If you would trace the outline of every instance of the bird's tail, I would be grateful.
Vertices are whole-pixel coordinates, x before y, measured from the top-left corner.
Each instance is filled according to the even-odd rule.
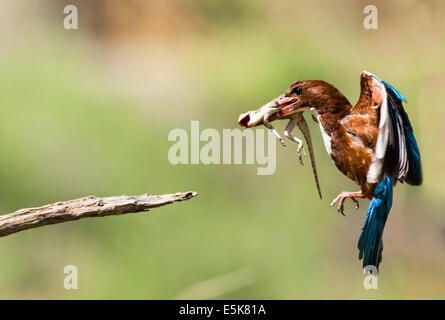
[[[374,191],[374,195],[369,206],[364,225],[361,232],[358,244],[359,252],[359,259],[363,259],[363,267],[370,266],[374,266],[378,269],[379,264],[382,259],[382,252],[383,248],[382,235],[387,218],[392,205],[393,195],[393,185],[392,178],[386,175],[381,182],[377,186]]]

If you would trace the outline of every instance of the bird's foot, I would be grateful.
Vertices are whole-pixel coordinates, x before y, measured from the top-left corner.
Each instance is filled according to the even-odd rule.
[[[363,198],[365,197],[362,192],[349,192],[343,191],[345,192],[342,192],[332,201],[330,205],[334,207],[335,203],[339,202],[339,204],[337,208],[338,212],[345,216],[344,211],[344,203],[345,199],[350,198],[354,201],[356,209],[359,209],[359,202],[354,198]]]

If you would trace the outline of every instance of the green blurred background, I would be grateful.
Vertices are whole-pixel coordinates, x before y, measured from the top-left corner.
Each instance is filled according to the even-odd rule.
[[[100,219],[90,219],[39,228],[0,238],[0,298],[41,299],[152,299],[197,298],[306,299],[445,298],[445,170],[444,129],[445,43],[444,1],[371,1],[379,10],[378,30],[363,29],[363,8],[369,1],[221,0],[85,1],[43,1],[3,0],[0,15],[0,149],[0,209],[2,213],[93,194],[99,196],[151,193],[156,194],[192,190],[199,191],[199,198],[144,213]],[[384,236],[385,245],[378,290],[364,290],[362,268],[356,245],[369,201],[362,200],[359,212],[347,201],[345,218],[328,204],[340,191],[358,188],[335,168],[324,149],[317,125],[310,121],[324,200],[319,201],[307,157],[303,168],[297,164],[296,146],[281,148],[277,143],[277,170],[273,176],[257,176],[256,165],[170,165],[167,156],[171,144],[166,138],[172,128],[190,129],[190,120],[200,120],[200,128],[237,128],[238,114],[259,106],[280,94],[296,79],[323,79],[336,85],[354,104],[359,94],[359,77],[362,70],[370,71],[397,87],[408,98],[407,108],[423,155],[424,186],[417,188],[399,184]],[[63,29],[63,8],[72,3],[79,9],[79,31]],[[65,265],[76,265],[79,272],[79,290],[65,290],[63,284]],[[286,124],[277,123],[280,132]]]

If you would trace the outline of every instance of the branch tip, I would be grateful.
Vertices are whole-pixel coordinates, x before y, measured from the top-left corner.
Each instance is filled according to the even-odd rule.
[[[158,195],[152,195],[146,194],[138,196],[123,196],[101,197],[90,196],[62,202],[61,201],[36,208],[20,209],[13,213],[0,215],[0,237],[21,231],[46,225],[60,223],[88,217],[101,217],[139,212],[181,201],[188,200],[198,195],[196,191],[180,192],[181,193]]]

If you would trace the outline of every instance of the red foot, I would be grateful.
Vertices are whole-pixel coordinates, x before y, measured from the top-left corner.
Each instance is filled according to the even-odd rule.
[[[365,197],[362,192],[349,192],[343,191],[345,192],[341,192],[331,203],[331,206],[334,206],[335,203],[339,201],[339,204],[337,208],[340,213],[344,216],[344,202],[346,198],[351,198],[354,202],[357,209],[359,208],[359,202],[354,198],[363,198]]]

